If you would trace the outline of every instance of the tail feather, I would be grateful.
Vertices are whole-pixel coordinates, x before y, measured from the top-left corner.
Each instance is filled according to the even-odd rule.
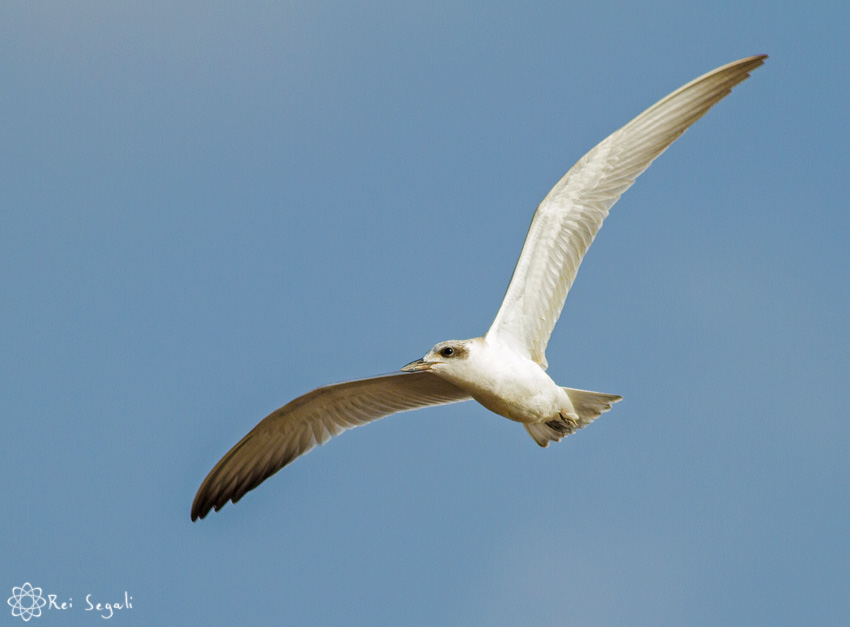
[[[621,396],[568,388],[563,388],[567,393],[573,405],[578,419],[573,416],[566,416],[562,415],[550,421],[532,424],[524,424],[525,428],[538,445],[546,448],[552,440],[556,442],[589,424],[601,414],[610,410],[613,404],[622,400]]]

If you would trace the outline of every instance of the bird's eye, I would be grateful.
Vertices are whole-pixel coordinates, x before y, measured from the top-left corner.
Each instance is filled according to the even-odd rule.
[[[446,347],[440,351],[441,355],[445,357],[449,357],[453,355],[455,350],[451,347]]]

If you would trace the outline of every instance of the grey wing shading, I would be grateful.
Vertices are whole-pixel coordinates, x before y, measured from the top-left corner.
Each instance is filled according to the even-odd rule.
[[[739,60],[707,73],[670,94],[604,140],[579,160],[547,195],[536,210],[522,251],[500,309],[487,335],[488,339],[501,340],[546,368],[545,348],[585,253],[595,237],[610,209],[641,173],[676,139],[692,124],[729,93],[734,86],[746,79],[751,71],[763,64],[765,54]]]
[[[211,509],[219,510],[229,501],[235,503],[245,494],[299,456],[348,429],[365,424],[395,413],[431,406],[470,400],[469,394],[430,372],[392,374],[325,386],[312,391],[294,400],[267,416],[224,456],[209,473],[197,492],[191,511],[192,521],[205,517]]]

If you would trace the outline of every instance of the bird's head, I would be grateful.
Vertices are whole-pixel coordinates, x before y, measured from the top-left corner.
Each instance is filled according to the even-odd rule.
[[[466,340],[451,340],[438,343],[422,358],[414,361],[401,368],[403,372],[430,371],[437,373],[449,373],[460,368],[467,364],[470,357],[475,351],[480,338]]]

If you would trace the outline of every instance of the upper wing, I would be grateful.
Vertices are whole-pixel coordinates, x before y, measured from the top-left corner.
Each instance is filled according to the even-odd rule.
[[[537,208],[519,259],[501,306],[486,337],[505,341],[515,350],[546,368],[545,349],[582,259],[611,207],[653,160],[713,105],[729,94],[733,87],[747,78],[752,70],[763,64],[766,54],[739,60],[707,73],[670,94],[604,140],[578,161],[555,186]]]
[[[229,499],[235,504],[242,496],[296,458],[349,428],[359,426],[394,413],[471,399],[467,393],[432,373],[417,372],[386,375],[325,386],[303,395],[267,416],[222,458],[210,472],[199,489],[192,506],[191,517],[193,521],[206,516],[210,509],[220,510]]]

